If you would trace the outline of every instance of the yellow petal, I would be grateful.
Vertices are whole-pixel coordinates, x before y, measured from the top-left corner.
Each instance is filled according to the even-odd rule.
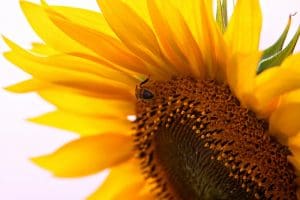
[[[168,71],[167,65],[164,62],[158,42],[155,35],[151,29],[145,21],[141,18],[127,5],[120,0],[98,0],[98,3],[106,19],[111,27],[118,36],[127,47],[134,53],[152,65],[157,67],[156,71],[160,71],[162,73]]]
[[[30,80],[26,80],[7,87],[5,89],[11,92],[20,93],[25,93],[34,91],[39,90],[46,88],[47,88],[52,85],[51,84],[47,82],[41,81],[37,79],[28,79]]]
[[[126,73],[117,69],[105,62],[90,56],[89,59],[84,58],[84,57],[75,56],[71,55],[62,54],[58,55],[52,56],[41,58],[35,57],[35,61],[39,62],[43,64],[50,65],[67,69],[70,69],[75,71],[79,71],[101,76],[102,77],[123,83],[131,87],[135,87],[135,86],[139,81],[131,74]]]
[[[226,76],[227,56],[227,48],[225,42],[216,22],[214,18],[211,0],[201,0],[203,1],[195,0],[186,1],[178,0],[171,0],[177,8],[182,14],[186,22],[199,46],[201,50],[206,67],[208,68],[209,78],[213,78],[219,80],[224,80]]]
[[[115,199],[123,192],[130,187],[138,184],[143,186],[145,182],[139,168],[139,163],[135,161],[130,161],[130,162],[123,164],[111,169],[111,171],[107,178],[97,191],[92,194],[88,199],[89,200],[111,200]],[[130,195],[132,196],[139,193],[137,192],[139,191],[135,191],[136,192]],[[131,199],[130,197],[126,196],[122,199]]]
[[[129,136],[114,134],[103,134],[101,135],[91,136],[78,139],[67,144],[63,146],[51,154],[31,159],[35,162],[35,163],[44,168],[52,172],[55,176],[66,177],[76,177],[88,175],[98,172],[105,169],[116,165],[126,161],[132,156],[132,148],[131,137]]]
[[[231,46],[233,54],[238,53],[246,53],[256,51],[258,51],[259,43],[261,29],[262,19],[262,15],[259,0],[238,0],[231,18],[226,32],[225,33],[225,38],[229,46]]]
[[[254,91],[254,95],[257,101],[255,106],[257,110],[259,110],[263,111],[267,104],[268,105],[274,99],[279,97],[281,95],[290,91],[295,90],[300,88],[300,70],[298,69],[292,69],[281,67],[274,67],[263,72],[259,75],[257,76],[256,81],[256,86]]]
[[[160,42],[163,48],[165,54],[168,58],[170,62],[174,65],[175,69],[179,74],[192,75],[198,77],[205,77],[206,75],[205,69],[200,50],[195,40],[186,23],[178,10],[173,6],[171,2],[167,1],[148,1],[149,12],[155,29]],[[170,68],[173,66],[169,66]]]
[[[102,13],[84,9],[80,8],[69,7],[63,6],[53,6],[44,4],[44,5],[46,9],[50,9],[58,13],[68,19],[82,25],[106,34],[116,38],[118,37],[115,34],[111,29],[105,19]]]
[[[264,112],[266,106],[271,102],[280,98],[281,96],[300,89],[300,70],[298,66],[300,65],[300,53],[297,53],[286,58],[280,66],[276,66],[270,69],[266,70],[262,73],[256,78],[256,86],[253,95],[256,99],[256,109],[262,112]],[[293,98],[298,97],[297,93],[295,93]],[[283,99],[289,99],[288,97]]]
[[[126,188],[125,188],[112,199],[117,200],[123,200],[124,198],[132,200],[155,200],[155,196],[149,192],[146,194],[139,194],[142,192],[140,192],[145,186],[145,181],[141,182],[134,184],[127,185]]]
[[[99,134],[105,132],[115,132],[120,133],[127,135],[131,134],[132,124],[125,119],[105,118],[98,118],[83,116],[78,114],[74,114],[58,110],[59,111],[55,111],[47,113],[38,117],[32,118],[28,120],[40,124],[54,127],[71,131],[77,133],[82,136],[86,136]]]
[[[116,39],[112,37],[89,27],[81,25],[76,22],[71,21],[47,7],[47,12],[52,21],[64,32],[68,34],[72,38],[93,51],[100,57],[116,64],[123,67],[139,73],[146,74],[148,73],[147,69],[144,67],[145,65],[140,59],[131,53],[129,51],[121,42]]]
[[[293,103],[300,103],[300,89],[296,89],[298,90],[294,90],[285,94],[282,97],[281,95],[280,101],[280,105],[285,105]]]
[[[36,78],[45,81],[65,86],[79,89],[96,93],[97,94],[110,94],[120,96],[127,98],[132,99],[134,91],[133,92],[134,88],[119,82],[119,83],[113,80],[101,77],[91,73],[83,72],[55,66],[56,65],[49,65],[45,63],[41,63],[37,62],[33,55],[25,51],[10,41],[6,39],[6,43],[11,47],[13,51],[4,53],[4,56],[10,61],[22,69]]]
[[[20,4],[23,11],[28,21],[34,30],[40,37],[46,43],[55,49],[65,52],[71,52],[75,51],[82,52],[91,53],[91,51],[85,48],[78,43],[73,40],[64,33],[57,28],[50,20],[42,7],[36,4],[25,1],[20,1]]]
[[[281,65],[282,68],[296,69],[300,69],[298,67],[300,64],[300,54],[299,52],[294,54],[293,54],[289,56],[285,59]]]
[[[148,10],[147,1],[148,0],[122,0],[122,2],[126,4],[129,7],[142,19],[146,22],[149,27],[153,27],[151,21]]]
[[[30,50],[31,52],[36,53],[42,55],[54,55],[59,53],[59,52],[55,50],[48,45],[40,43],[32,43],[31,46],[32,44],[32,48]]]
[[[121,118],[125,119],[128,115],[132,115],[135,113],[134,102],[123,100],[104,99],[100,99],[96,97],[87,96],[71,90],[60,88],[50,88],[48,89],[40,90],[39,93],[42,97],[56,106],[61,110],[64,110],[80,114],[85,115],[96,117],[114,117]]]
[[[280,138],[285,138],[293,136],[297,134],[300,130],[300,125],[299,121],[300,117],[300,103],[296,104],[289,104],[281,106],[280,106],[272,113],[269,121],[270,127],[270,131],[273,135],[274,134]]]
[[[229,84],[231,88],[239,99],[244,105],[249,105],[251,99],[248,99],[252,94],[253,89],[255,85],[256,69],[261,56],[261,52],[255,52],[257,53],[247,54],[236,54],[234,59],[235,59],[227,69],[227,79]]]

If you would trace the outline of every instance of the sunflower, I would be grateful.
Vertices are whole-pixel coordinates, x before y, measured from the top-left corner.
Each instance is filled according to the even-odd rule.
[[[75,132],[79,138],[63,146],[53,153],[32,159],[36,164],[50,171],[57,177],[79,177],[93,174],[109,168],[110,173],[99,189],[92,194],[88,199],[291,199],[299,199],[298,177],[300,170],[300,71],[300,53],[292,54],[300,33],[300,27],[289,43],[283,47],[291,22],[291,16],[280,38],[271,46],[263,51],[258,49],[262,19],[259,0],[238,0],[229,20],[226,0],[216,2],[216,17],[213,10],[213,0],[191,0],[187,1],[173,0],[97,0],[102,12],[96,12],[77,8],[47,5],[43,0],[40,5],[21,0],[22,10],[35,31],[45,43],[34,43],[31,49],[26,50],[4,37],[11,50],[4,54],[7,59],[31,75],[30,79],[8,87],[9,91],[20,93],[36,92],[46,100],[56,106],[56,110],[29,120],[34,122]]]

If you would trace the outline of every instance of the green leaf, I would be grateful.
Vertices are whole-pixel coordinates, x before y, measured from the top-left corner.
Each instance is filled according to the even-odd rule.
[[[278,40],[272,45],[266,49],[265,49],[263,53],[262,60],[272,56],[282,50],[284,42],[285,42],[288,32],[290,28],[292,15],[290,15],[289,18],[288,22],[284,30]]]
[[[299,26],[296,33],[295,34],[292,39],[289,43],[285,48],[274,55],[265,59],[261,60],[258,67],[257,74],[258,74],[267,69],[272,67],[280,65],[285,58],[292,54],[294,50],[300,35],[300,26]]]
[[[217,3],[217,10],[216,17],[217,23],[219,26],[222,32],[224,33],[226,30],[228,22],[227,5],[227,0],[218,0]]]

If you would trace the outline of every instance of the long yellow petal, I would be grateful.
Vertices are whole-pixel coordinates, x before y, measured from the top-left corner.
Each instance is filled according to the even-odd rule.
[[[146,22],[149,27],[153,27],[152,25],[150,16],[148,11],[147,0],[123,0],[121,1],[130,7],[141,19],[142,19]]]
[[[260,35],[262,23],[262,15],[259,0],[238,0],[231,18],[226,32],[225,33],[225,38],[229,46],[231,46],[233,54],[238,53],[245,53],[258,51]]]
[[[78,139],[67,144],[63,146],[51,154],[31,159],[35,162],[35,163],[44,168],[52,172],[55,176],[66,177],[78,177],[93,174],[105,169],[116,165],[126,161],[133,155],[132,148],[131,137],[129,136],[114,134],[103,134],[101,135],[91,136]]]
[[[73,54],[59,53],[58,51],[56,54],[48,55],[39,55],[32,54],[23,49],[8,39],[4,38],[7,44],[11,47],[12,51],[25,57],[35,62],[42,64],[49,65],[66,69],[70,69],[76,71],[85,72],[100,76],[131,85],[133,88],[138,82],[138,81],[133,74],[129,74],[119,70],[115,68],[108,63],[95,57],[88,55],[80,54],[80,57]]]
[[[24,14],[26,17],[28,21],[34,30],[40,37],[40,38],[44,40],[44,42],[48,44],[55,49],[65,52],[79,52],[92,53],[92,52],[78,43],[73,40],[55,26],[48,17],[41,5],[40,6],[36,4],[26,1],[20,1],[20,4]]]
[[[74,91],[61,88],[51,88],[47,89],[41,90],[39,92],[40,96],[53,104],[59,108],[57,109],[69,111],[75,113],[96,117],[114,117],[121,118],[125,119],[128,115],[132,115],[135,113],[134,102],[130,101],[122,100],[102,99],[95,97],[87,96]]]
[[[136,184],[143,185],[145,181],[141,173],[139,168],[139,164],[135,161],[130,161],[130,162],[123,164],[111,169],[111,171],[107,178],[97,191],[92,194],[88,199],[89,200],[111,200],[116,199],[121,192],[127,189],[131,186]],[[126,196],[122,199],[132,199],[127,196]],[[135,191],[135,193],[131,195],[137,195],[139,191]]]
[[[100,134],[106,132],[114,132],[127,135],[131,134],[132,124],[125,119],[107,118],[99,118],[83,116],[78,114],[74,114],[58,110],[59,111],[55,111],[47,113],[38,117],[33,118],[29,119],[29,121],[40,124],[54,127],[66,130],[71,131],[80,135],[81,136],[86,136]]]
[[[186,22],[199,46],[202,53],[204,62],[208,70],[209,78],[217,79],[222,81],[225,80],[228,55],[227,54],[227,48],[221,32],[219,29],[214,17],[211,0],[201,0],[203,1],[195,0],[186,1],[178,0],[171,0],[174,4],[182,14]]]
[[[172,5],[172,1],[148,1],[149,12],[156,32],[165,54],[174,66],[176,71],[183,75],[191,75],[204,78],[206,74],[201,52],[188,26],[178,10]],[[169,66],[170,68],[173,66]]]
[[[127,47],[134,53],[150,64],[157,67],[156,71],[160,71],[161,73],[168,72],[168,66],[163,59],[161,51],[158,42],[154,33],[145,21],[141,18],[127,5],[120,0],[98,0],[98,3],[106,19],[111,27],[118,36]]]
[[[97,94],[110,94],[120,96],[127,98],[132,99],[134,91],[131,87],[125,84],[109,79],[101,77],[91,73],[83,72],[55,66],[44,63],[39,63],[34,59],[32,55],[22,49],[10,41],[6,39],[7,44],[14,50],[3,55],[10,61],[22,69],[36,78],[45,81],[65,86],[79,89],[96,93]]]
[[[18,93],[25,93],[39,90],[50,87],[51,85],[50,83],[46,82],[36,79],[29,79],[9,86],[5,88],[8,91]]]
[[[106,34],[115,38],[118,38],[109,26],[102,13],[84,9],[64,6],[60,6],[44,5],[46,9],[50,9],[58,13],[68,19],[82,25]]]
[[[58,13],[54,11],[49,7],[47,7],[47,12],[52,21],[56,24],[57,27],[84,46],[90,49],[96,53],[100,57],[118,65],[131,70],[137,72],[144,74],[147,74],[148,72],[145,66],[144,62],[130,52],[120,41],[110,36],[89,27],[83,25],[76,22],[71,21]]]

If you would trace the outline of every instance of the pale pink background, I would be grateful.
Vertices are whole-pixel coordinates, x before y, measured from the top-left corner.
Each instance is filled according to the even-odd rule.
[[[42,199],[47,200],[78,200],[82,199],[95,189],[96,189],[106,173],[79,179],[57,179],[53,177],[47,172],[33,165],[27,158],[53,151],[56,148],[75,137],[75,135],[67,132],[26,122],[24,119],[51,110],[52,106],[44,102],[34,94],[19,95],[8,93],[0,89],[0,200],[38,200]],[[289,14],[296,12],[300,12],[300,0],[262,0],[262,6],[264,13],[264,23],[261,46],[265,47],[273,42],[285,26]],[[0,33],[16,41],[23,46],[27,46],[30,42],[39,40],[31,30],[21,12],[19,5],[18,0],[2,0],[0,3]],[[28,76],[0,57],[0,87],[3,87],[10,84],[27,78]],[[99,10],[95,0],[49,0],[48,3],[57,3]],[[294,33],[297,27],[300,23],[300,13],[293,18],[293,25],[290,33]],[[1,39],[0,44],[1,53],[7,49]],[[229,0],[229,4],[234,1]],[[299,48],[299,42],[297,48],[299,52]]]

